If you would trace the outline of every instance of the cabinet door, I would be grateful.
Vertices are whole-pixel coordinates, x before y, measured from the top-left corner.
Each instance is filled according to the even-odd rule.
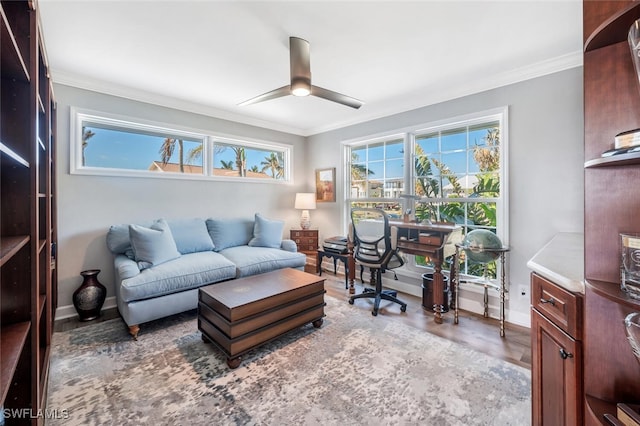
[[[582,353],[581,344],[569,336],[534,309],[532,309],[532,387],[533,425],[557,426],[562,425],[582,425],[582,420]]]

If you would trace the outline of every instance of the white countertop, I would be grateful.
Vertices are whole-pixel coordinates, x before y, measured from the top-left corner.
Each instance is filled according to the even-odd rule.
[[[536,253],[527,263],[527,267],[547,279],[564,288],[569,291],[584,294],[584,235],[581,233],[559,233],[547,244]]]

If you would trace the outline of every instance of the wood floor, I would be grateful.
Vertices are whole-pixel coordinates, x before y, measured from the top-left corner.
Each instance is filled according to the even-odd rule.
[[[424,310],[421,305],[421,298],[399,292],[398,297],[408,304],[406,313],[401,313],[398,305],[383,300],[378,315],[392,316],[410,326],[471,347],[479,351],[521,366],[531,369],[531,348],[530,329],[506,323],[505,337],[501,338],[499,334],[499,321],[495,319],[487,319],[479,315],[461,310],[459,314],[459,325],[453,324],[453,311],[443,314],[443,324],[436,324],[433,320],[433,314]],[[101,317],[95,320],[87,322],[80,322],[77,317],[56,321],[54,331],[63,331],[119,317],[116,309],[103,310]],[[345,287],[344,276],[328,272],[321,275],[326,279],[325,288],[328,294],[338,299],[343,299],[347,302],[349,294]],[[367,311],[371,311],[371,302],[361,300],[355,302],[354,307]],[[363,287],[356,281],[356,293],[360,293]]]
[[[468,346],[478,351],[526,368],[531,368],[531,345],[530,328],[505,323],[505,337],[501,338],[499,332],[499,320],[488,318],[476,314],[459,310],[459,324],[453,324],[453,311],[443,314],[443,324],[436,324],[433,320],[433,313],[423,310],[420,297],[399,292],[398,297],[408,305],[406,313],[401,313],[398,305],[391,302],[382,301],[378,315],[392,316],[410,326]],[[321,275],[326,278],[325,287],[328,295],[339,299],[343,298],[346,304],[350,295],[345,288],[344,276],[335,276],[330,273]],[[354,306],[363,310],[370,311],[372,306],[370,301],[356,300]],[[356,293],[361,293],[362,287],[356,279]]]

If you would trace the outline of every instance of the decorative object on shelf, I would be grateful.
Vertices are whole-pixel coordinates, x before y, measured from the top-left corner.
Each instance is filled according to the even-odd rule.
[[[620,233],[621,251],[621,289],[632,298],[636,299],[640,299],[640,234],[635,233],[631,234],[625,233]]]
[[[617,149],[626,148],[630,148],[636,146],[640,146],[640,129],[636,129],[622,132],[615,136],[615,148]]]
[[[330,168],[328,169],[318,169],[315,173],[316,195],[316,202],[335,202],[336,200],[335,188],[336,182],[336,168]]]
[[[314,193],[296,193],[295,204],[294,208],[302,210],[301,217],[300,225],[303,230],[306,230],[310,228],[310,215],[309,210],[316,209],[316,201]]]
[[[629,343],[638,362],[640,362],[640,312],[633,312],[626,316],[624,322],[625,326],[625,330]]]
[[[100,272],[99,268],[91,270],[85,270],[80,273],[84,278],[82,284],[73,294],[73,303],[75,308],[78,313],[80,321],[89,321],[98,318],[102,307],[106,298],[106,288],[98,281],[97,276]]]
[[[640,19],[637,19],[631,26],[628,33],[628,41],[635,71],[640,83]]]

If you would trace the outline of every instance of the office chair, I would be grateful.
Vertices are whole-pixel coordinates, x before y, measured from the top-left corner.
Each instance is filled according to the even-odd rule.
[[[400,304],[400,312],[406,312],[407,305],[396,297],[398,292],[382,289],[382,271],[403,265],[402,258],[398,254],[396,249],[397,235],[397,228],[390,227],[388,217],[384,210],[368,208],[353,208],[351,212],[351,222],[349,232],[351,240],[354,244],[354,259],[363,266],[370,268],[372,276],[375,276],[375,289],[365,289],[361,294],[350,296],[349,304],[354,304],[354,299],[367,298],[375,298],[372,315],[377,316],[381,299]]]

